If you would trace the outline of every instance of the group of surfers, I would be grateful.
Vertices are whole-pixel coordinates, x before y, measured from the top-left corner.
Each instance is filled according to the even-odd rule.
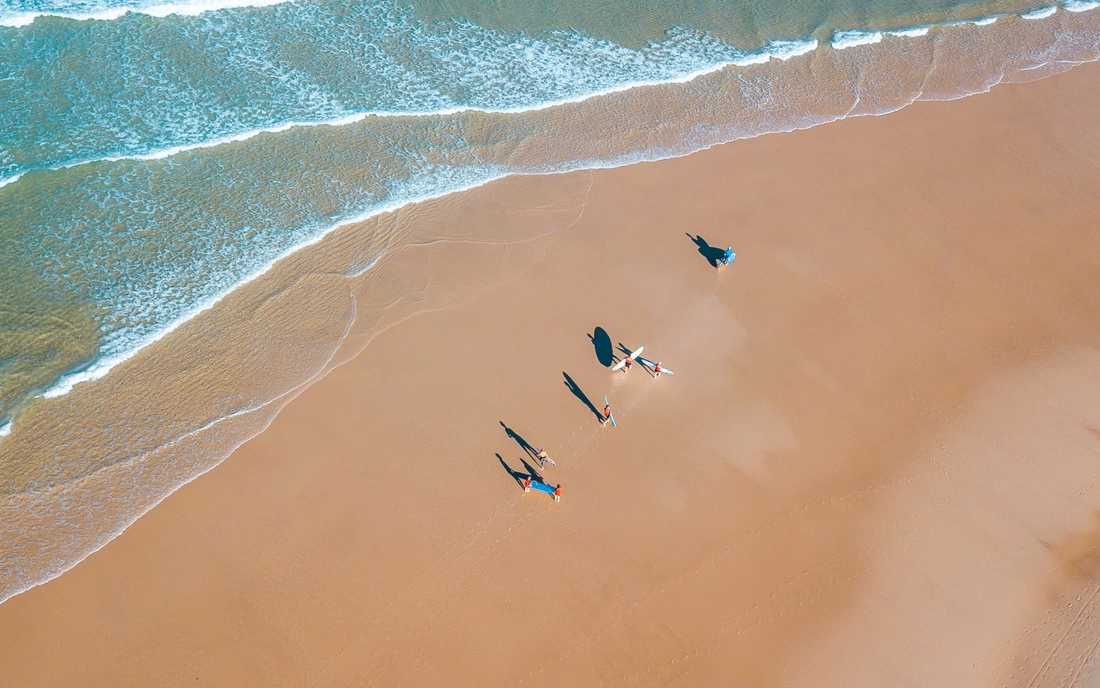
[[[523,490],[528,493],[533,485],[544,491],[549,491],[549,485],[540,481],[532,483],[532,476],[528,475],[523,481]],[[540,447],[535,457],[538,461],[540,468],[544,468],[547,463],[556,467],[555,462],[550,458],[545,450]],[[719,260],[719,268],[728,266],[737,256],[729,246]],[[636,351],[629,354],[623,362],[622,371],[628,373],[635,361],[636,354],[640,353],[641,347]],[[603,425],[612,420],[612,413],[610,405],[605,396],[605,404],[600,421]],[[664,370],[661,362],[653,363],[642,358],[642,365],[652,364],[654,378],[659,378]],[[552,495],[555,502],[560,501],[561,491],[561,485],[559,484],[553,488]]]
[[[528,493],[533,485],[543,491],[549,491],[549,485],[540,481],[534,482],[529,474],[523,481],[523,490]],[[556,467],[555,462],[549,457],[545,449],[539,448],[535,456],[541,469],[548,463]],[[612,420],[612,412],[608,401],[605,405],[600,421],[602,425]],[[622,369],[624,373],[629,371],[635,360],[634,355],[640,351],[639,347],[639,351],[628,355],[624,362]],[[664,370],[661,362],[652,363],[654,378],[660,377]],[[561,491],[561,485],[557,484],[553,489],[552,494],[554,501],[560,501]],[[649,362],[643,361],[642,366]]]

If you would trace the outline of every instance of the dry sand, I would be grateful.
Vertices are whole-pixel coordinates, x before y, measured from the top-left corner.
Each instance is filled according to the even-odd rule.
[[[0,605],[0,683],[6,686],[589,686],[1066,686],[1092,677],[1089,661],[1100,636],[1100,302],[1100,65],[1087,65],[1040,82],[999,87],[990,94],[723,146],[685,158],[589,174],[592,186],[582,219],[549,246],[546,257],[520,278],[459,308],[418,316],[384,333],[359,357],[300,395],[269,428],[211,473],[182,489],[73,571]],[[615,375],[601,364],[588,336],[597,327],[673,368],[675,376],[654,380],[642,369]],[[502,464],[522,472],[524,453],[500,422],[557,460],[544,477],[563,486],[562,501],[523,491]],[[620,426],[605,429],[565,384],[565,372],[598,407],[608,393]],[[713,270],[685,232],[739,252],[733,267]],[[466,204],[522,191],[522,180],[468,192]]]

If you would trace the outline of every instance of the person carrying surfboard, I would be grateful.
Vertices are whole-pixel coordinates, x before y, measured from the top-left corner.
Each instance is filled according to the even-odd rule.
[[[617,363],[612,369],[614,371],[622,370],[624,373],[627,372],[644,349],[644,346],[640,346]]]
[[[611,410],[609,401],[607,395],[604,395],[605,405],[603,415],[601,419],[601,424],[606,424],[609,420],[613,428],[616,427],[616,420],[614,415]]]
[[[561,484],[557,484],[553,493],[553,498],[555,502],[559,502],[561,494]]]
[[[664,366],[663,363],[650,361],[652,360],[639,357],[637,360],[647,371],[651,370],[655,378],[663,375],[674,375],[673,371]]]
[[[551,465],[556,467],[556,463],[550,458],[545,450],[540,448],[537,453],[536,458],[539,462],[540,468],[544,468],[546,463],[550,463]]]
[[[529,492],[531,489],[531,476],[527,476],[523,481],[523,488],[525,492]]]
[[[721,260],[723,266],[729,265],[733,261],[736,255],[732,250],[732,246],[726,248],[726,250]]]

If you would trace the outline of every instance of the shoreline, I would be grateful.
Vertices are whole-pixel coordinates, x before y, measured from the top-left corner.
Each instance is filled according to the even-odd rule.
[[[293,266],[313,260],[308,254],[324,253],[332,242],[327,238],[351,233],[359,225],[340,222],[320,238],[314,237],[307,242],[315,248],[302,251],[300,244],[271,261],[266,270],[252,276],[248,286],[242,289],[239,283],[204,303],[219,303],[219,308],[195,311],[173,321],[172,326],[179,328],[169,334],[171,342],[162,340],[161,346],[143,348],[137,357],[132,350],[115,380],[103,374],[104,366],[93,364],[90,368],[64,377],[45,390],[46,399],[31,399],[31,406],[12,422],[12,432],[5,435],[0,427],[0,463],[7,466],[2,475],[3,481],[12,486],[8,493],[13,496],[3,516],[11,523],[29,523],[26,528],[16,524],[8,529],[16,535],[11,537],[9,551],[19,554],[6,560],[8,570],[16,572],[7,580],[0,596],[7,598],[6,591],[27,589],[26,580],[42,581],[56,576],[58,571],[66,570],[129,526],[136,514],[144,513],[150,500],[158,503],[164,495],[224,458],[229,449],[245,440],[234,433],[250,434],[251,430],[238,428],[245,422],[238,423],[232,417],[247,410],[248,404],[226,404],[225,399],[248,397],[254,407],[261,395],[267,394],[269,399],[284,397],[290,387],[272,390],[269,380],[256,380],[249,370],[257,366],[279,366],[274,360],[295,366],[295,362],[285,360],[289,354],[273,351],[270,361],[252,360],[249,349],[219,343],[196,343],[196,333],[203,331],[209,321],[214,321],[232,336],[249,337],[247,328],[235,329],[225,323],[225,311],[233,309],[223,305],[222,300],[231,299],[236,303],[250,302],[257,308],[263,308],[263,301],[252,299],[257,289],[270,289],[272,294],[280,293],[278,288],[270,286],[275,274],[292,274],[294,279],[311,279],[332,268],[318,268],[321,272],[309,278],[299,274]],[[685,112],[683,97],[692,89],[681,89],[684,93],[667,91],[651,94],[651,99],[635,93],[609,98],[614,104],[578,108],[577,115],[592,122],[603,121],[598,111],[602,106],[633,108],[644,117],[642,122],[624,130],[623,136],[604,132],[602,141],[591,141],[579,136],[576,140],[560,142],[547,132],[561,124],[552,118],[534,127],[527,138],[521,131],[510,132],[518,148],[560,143],[563,147],[556,159],[576,162],[582,150],[588,152],[584,169],[612,169],[617,166],[639,164],[637,150],[651,150],[651,157],[669,159],[688,154],[683,152],[713,145],[707,142],[717,137],[748,141],[760,136],[756,129],[775,133],[767,108],[753,107],[746,111],[748,119],[731,123],[720,134],[712,131],[705,136],[672,137],[680,143],[672,147],[657,145],[671,136]],[[142,386],[152,389],[173,389],[184,374],[174,359],[191,357],[193,367],[210,368],[204,361],[192,356],[192,349],[206,347],[219,355],[231,354],[240,358],[241,370],[230,370],[231,364],[216,372],[220,393],[214,394],[192,379],[190,386],[198,388],[192,396],[171,400],[152,392],[143,396],[128,392],[126,387]],[[232,426],[231,437],[222,441],[219,448],[211,445],[214,441],[208,438],[195,439],[194,443],[203,445],[200,452],[205,458],[200,466],[188,456],[178,456],[174,444],[179,437],[193,437],[197,424],[181,425],[178,421],[189,414],[194,418],[210,421],[218,413],[232,420],[221,427]],[[930,85],[928,76],[917,79],[911,74],[905,76],[912,82],[907,85],[899,83],[895,96],[920,93],[927,98],[942,92],[947,97],[959,96],[957,92],[943,89],[947,82],[967,93],[960,83],[969,83],[968,79],[956,79],[950,68],[937,68]],[[802,123],[811,128],[824,119],[833,123],[865,114],[879,113],[887,103],[865,99],[866,93],[858,89],[850,95],[855,99],[850,103],[832,103],[829,107],[838,107],[833,114],[818,112]],[[705,84],[695,84],[704,90],[714,87],[713,95],[723,96],[701,100],[696,104],[704,109],[690,111],[700,122],[721,120],[730,108],[729,104],[715,106],[713,110],[706,109],[723,98],[736,96],[741,90],[736,84],[721,84],[722,79],[711,79]],[[93,428],[125,428],[121,433],[130,433],[128,441],[101,437],[102,433],[93,432],[90,440],[87,435],[74,444],[66,444],[61,454],[54,453],[58,443],[49,428],[69,425],[85,426]],[[103,468],[113,462],[119,476],[142,471],[160,476],[137,491],[137,498],[125,493],[135,491],[130,485],[144,485],[134,476],[118,478],[119,484],[113,487],[99,484]],[[1057,69],[1068,69],[1069,62],[1034,73],[1016,73],[1023,67],[1010,61],[1000,66],[1002,72],[1015,74],[1021,79],[1040,78],[1046,72]],[[1058,55],[1093,58],[1096,54],[1095,46],[1059,45]],[[96,384],[86,386],[75,400],[60,391],[73,389],[72,381],[85,379],[94,374],[98,379]],[[148,415],[144,421],[134,422],[123,413],[113,411],[112,407],[130,407],[142,409]],[[445,206],[463,197],[466,192],[449,194],[425,203],[425,207]],[[271,342],[259,342],[256,346],[268,348],[283,335],[266,322],[253,325],[271,334]],[[157,470],[153,467],[133,468],[135,464],[155,455],[165,464]],[[371,219],[361,224],[386,224],[388,216],[379,210],[367,212]],[[279,313],[285,317],[284,326],[293,330],[299,317],[285,309]],[[423,212],[418,207],[394,202],[398,209],[392,215]],[[644,125],[646,121],[667,123],[669,127],[651,136],[653,128]],[[235,379],[238,374],[244,382],[235,389],[223,389],[225,381]],[[303,295],[303,300],[318,308],[332,308],[327,304],[318,303],[314,295]],[[168,431],[162,429],[160,419],[170,415],[177,424]],[[492,124],[501,123],[485,122],[469,122],[472,133]],[[208,408],[192,403],[192,398],[205,397],[210,403]],[[103,513],[105,502],[112,505],[106,509],[108,517],[89,518],[86,514]],[[857,50],[852,55],[862,55],[873,63],[874,53]],[[1069,13],[1062,13],[1060,21],[1047,27],[1065,26]],[[184,342],[184,350],[175,356],[170,352],[179,342]],[[590,161],[601,156],[609,160],[602,167]],[[376,242],[374,237],[365,236],[364,243],[373,246]],[[990,84],[976,82],[970,86],[988,89]],[[90,479],[98,493],[84,489]],[[861,75],[873,81],[875,69]],[[242,313],[241,322],[250,320],[254,314]],[[126,448],[127,444],[142,447],[138,453]],[[63,548],[52,548],[50,542],[64,542]],[[350,265],[335,268],[351,274]],[[124,301],[134,295],[126,292],[119,295]],[[843,70],[832,64],[834,73],[843,74]],[[118,357],[109,357],[108,363],[117,364]],[[496,148],[508,148],[512,144],[502,145],[498,140]],[[879,71],[890,68],[886,64],[875,67]],[[299,152],[304,153],[313,146],[304,145]],[[1042,41],[1045,29],[1034,36]],[[171,368],[170,374],[160,370],[164,366]],[[1087,29],[1088,23],[1072,25]],[[885,108],[884,112],[892,114],[897,110]],[[302,378],[291,376],[295,385]],[[256,282],[263,282],[264,286],[253,288]],[[949,42],[945,40],[936,45],[947,46]],[[512,172],[511,179],[524,172]],[[348,140],[349,147],[354,148],[354,140]],[[783,89],[781,84],[774,87],[781,93]],[[1048,63],[1051,54],[1043,53]],[[397,231],[396,223],[388,231]],[[321,340],[327,342],[330,331]],[[612,148],[599,149],[606,143]],[[616,126],[625,127],[625,120]],[[187,468],[177,470],[177,464]],[[622,151],[636,151],[630,155]],[[126,508],[127,500],[133,504]],[[75,521],[84,518],[83,524]],[[796,128],[791,131],[806,131]],[[527,153],[516,153],[521,157]]]
[[[186,485],[75,569],[0,604],[1,654],[13,685],[103,684],[363,685],[493,685],[618,682],[633,685],[879,685],[892,677],[916,685],[1064,684],[1088,673],[1083,649],[1031,667],[1033,628],[1053,628],[1088,647],[1100,634],[1091,606],[1064,604],[1100,581],[1092,563],[1100,471],[1094,458],[1100,422],[1100,311],[1091,295],[1100,283],[1100,249],[1095,242],[1095,110],[1100,102],[1100,66],[1092,63],[1055,76],[948,103],[919,103],[887,118],[853,118],[785,135],[738,141],[680,158],[570,175],[592,179],[578,222],[537,244],[519,278],[471,286],[471,300],[385,328],[360,355],[312,385],[215,471]],[[610,374],[587,337],[595,328],[677,371],[674,377]],[[499,424],[553,456],[548,482],[563,483],[561,503],[513,485],[523,452]],[[508,255],[508,245],[462,257],[430,246],[410,264],[427,273],[493,265]],[[475,188],[439,214],[475,220],[530,180]],[[684,233],[738,252],[734,265],[717,274]],[[600,428],[579,396],[594,401],[608,393],[620,427]]]
[[[1100,3],[1076,5],[1046,5],[1032,12],[992,15],[975,19],[882,30],[837,30],[831,42],[821,44],[816,38],[773,40],[758,52],[748,53],[743,61],[722,62],[678,77],[665,80],[632,82],[573,97],[520,108],[486,108],[462,106],[430,112],[399,112],[373,111],[347,114],[335,119],[312,122],[287,122],[199,142],[128,155],[95,157],[50,167],[26,169],[0,181],[0,188],[18,181],[29,172],[64,170],[79,166],[106,162],[159,160],[183,153],[242,142],[267,134],[275,134],[302,127],[337,127],[374,118],[427,118],[469,114],[510,115],[536,113],[639,90],[687,84],[697,79],[736,67],[754,66],[773,61],[783,62],[812,53],[824,45],[834,52],[878,44],[886,37],[901,39],[925,38],[931,30],[947,30],[968,25],[987,26],[1001,19],[1049,19],[1060,11],[1077,14],[1100,8]],[[140,339],[127,350],[111,354],[103,361],[98,357],[86,366],[65,373],[36,396],[51,400],[69,393],[75,385],[100,379],[116,366],[128,360],[218,303],[228,295],[266,274],[279,262],[294,254],[317,244],[336,231],[410,206],[440,199],[487,185],[505,177],[538,174],[556,175],[589,170],[608,169],[692,155],[712,147],[771,134],[800,131],[853,117],[889,115],[922,100],[918,99],[881,112],[856,113],[788,129],[767,130],[676,152],[636,150],[624,157],[600,161],[580,161],[546,172],[522,171],[505,172],[437,193],[389,202],[321,229],[307,239],[282,252],[226,289],[202,301],[155,332]],[[1057,68],[1062,71],[1090,62],[1059,61]],[[1005,82],[997,81],[983,90],[956,97],[980,95]],[[1044,62],[1037,69],[1051,68],[1050,62]],[[1025,16],[1043,11],[1042,16]],[[14,424],[17,416],[7,420]]]
[[[499,232],[487,237],[469,227],[450,228],[454,213],[445,210],[461,204],[465,192],[406,206],[360,223],[341,226],[312,252],[291,253],[248,288],[227,293],[220,307],[209,309],[181,327],[164,346],[149,348],[142,359],[120,366],[119,374],[57,399],[64,405],[38,420],[38,431],[49,439],[52,428],[80,417],[85,424],[113,425],[127,418],[130,406],[148,414],[181,413],[171,398],[167,406],[156,392],[181,376],[195,379],[189,386],[213,385],[212,396],[234,398],[240,392],[232,383],[247,376],[248,350],[256,344],[240,334],[256,327],[255,319],[265,305],[278,300],[290,301],[289,313],[262,313],[267,328],[275,325],[280,348],[291,348],[288,339],[316,336],[308,330],[290,332],[288,318],[327,312],[336,330],[309,347],[322,351],[323,360],[287,388],[276,385],[273,396],[215,417],[200,427],[178,426],[153,448],[120,461],[109,461],[62,480],[16,496],[22,501],[8,504],[8,545],[17,541],[20,526],[36,535],[62,527],[65,541],[73,537],[64,513],[62,522],[22,524],[26,512],[83,511],[96,511],[109,528],[76,558],[65,557],[43,577],[7,595],[5,600],[61,576],[114,539],[173,492],[216,467],[227,455],[268,425],[288,401],[364,350],[376,335],[415,315],[456,305],[452,291],[475,286],[478,291],[505,279],[536,257],[524,256],[523,246],[537,247],[548,237],[575,223],[588,189],[588,182],[573,182],[571,175],[540,175],[497,179],[495,187],[523,186],[525,198],[478,214]],[[450,275],[437,271],[420,284],[413,304],[400,305],[409,296],[406,281],[417,273],[406,254],[431,253],[432,246],[469,243],[518,254],[486,274]],[[215,425],[230,425],[259,414],[259,427],[231,433],[229,441],[214,439],[207,458],[188,456],[196,451],[183,445],[189,441],[207,441]],[[215,386],[196,366],[211,357],[230,361]],[[337,289],[299,289],[296,285],[335,273],[346,278]],[[395,240],[393,229],[400,225],[415,227],[416,242]],[[23,432],[1,448],[19,456]],[[145,488],[145,493],[128,490],[117,505],[117,487],[129,484]],[[253,362],[262,369],[276,364],[279,357],[269,355]],[[351,312],[342,317],[339,297],[351,294]],[[116,412],[87,417],[87,409],[119,407]],[[166,483],[158,464],[173,469],[182,464]],[[118,452],[116,446],[94,448],[107,456]],[[6,564],[15,568],[33,561],[33,556]],[[149,394],[149,368],[158,374]],[[23,535],[24,550],[39,545]],[[151,472],[155,478],[144,485],[139,476]],[[76,524],[85,529],[102,525],[92,521]],[[201,403],[197,413],[210,413]]]

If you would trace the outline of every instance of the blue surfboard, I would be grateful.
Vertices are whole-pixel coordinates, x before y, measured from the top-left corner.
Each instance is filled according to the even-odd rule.
[[[655,370],[657,364],[647,359],[639,357],[637,361],[643,365]],[[662,374],[674,375],[674,373],[669,368],[662,367]]]

